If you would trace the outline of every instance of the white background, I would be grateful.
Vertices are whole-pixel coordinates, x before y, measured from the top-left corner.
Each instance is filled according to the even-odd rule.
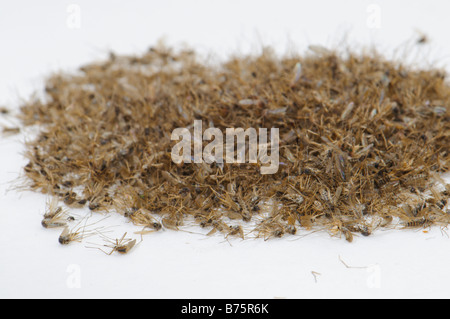
[[[46,200],[44,195],[14,190],[26,161],[23,157],[25,136],[0,137],[0,298],[51,298],[342,298],[382,298],[450,297],[450,271],[450,239],[437,228],[425,233],[421,231],[380,231],[369,237],[357,237],[352,244],[324,233],[317,233],[302,238],[288,237],[277,240],[231,240],[231,245],[220,237],[210,237],[182,232],[165,231],[149,235],[128,255],[107,256],[85,243],[62,247],[57,243],[58,231],[46,230],[40,226]],[[432,42],[421,49],[408,50],[418,61],[447,67],[450,55],[448,1],[330,1],[118,1],[3,1],[0,8],[0,104],[14,108],[35,91],[42,91],[44,78],[52,72],[73,70],[82,64],[106,57],[110,50],[120,54],[140,54],[164,36],[169,44],[187,43],[204,54],[210,54],[223,58],[232,53],[258,52],[262,44],[274,46],[279,53],[305,50],[310,43],[338,47],[342,40],[354,47],[374,46],[386,55],[405,51],[405,43],[418,36],[416,29],[426,33]],[[111,216],[110,222],[123,228],[124,220],[121,216]],[[346,268],[339,256],[349,265],[369,268]],[[125,225],[130,235],[138,229]],[[2,119],[0,123],[9,125],[14,120]],[[311,271],[320,273],[315,281]],[[74,18],[78,8],[80,16]]]

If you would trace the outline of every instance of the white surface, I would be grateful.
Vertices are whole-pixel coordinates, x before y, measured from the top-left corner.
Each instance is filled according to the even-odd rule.
[[[11,190],[11,181],[17,179],[26,161],[23,157],[23,136],[0,138],[0,274],[0,297],[56,298],[221,298],[295,298],[354,297],[358,298],[449,297],[450,239],[437,228],[425,234],[421,231],[381,231],[367,238],[357,237],[351,245],[342,239],[331,238],[325,233],[315,234],[296,240],[287,237],[279,240],[231,240],[232,246],[220,237],[206,238],[200,235],[169,231],[149,235],[127,256],[106,256],[97,250],[85,248],[86,243],[62,247],[57,242],[59,231],[45,230],[40,225],[46,199],[43,195]],[[222,57],[230,53],[255,51],[261,43],[274,45],[280,53],[297,48],[301,50],[310,44],[337,45],[347,33],[347,42],[353,45],[374,45],[387,52],[411,39],[417,29],[427,33],[432,41],[430,45],[415,53],[417,57],[437,58],[440,65],[446,65],[450,48],[447,32],[450,28],[448,1],[244,1],[160,1],[54,1],[11,1],[0,4],[0,105],[16,106],[20,98],[28,98],[33,91],[41,90],[44,77],[53,71],[74,69],[81,64],[105,57],[109,49],[119,53],[141,53],[163,36],[172,44],[188,43],[204,53],[213,52]],[[80,7],[80,28],[69,28],[67,10],[72,2]],[[367,22],[372,11],[366,11],[373,2],[380,10],[380,28],[370,28]],[[112,224],[124,224],[120,216],[112,216]],[[339,256],[349,265],[370,268],[345,268]],[[311,271],[320,273],[316,283]]]

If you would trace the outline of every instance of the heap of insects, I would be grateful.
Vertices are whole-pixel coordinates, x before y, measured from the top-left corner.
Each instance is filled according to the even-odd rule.
[[[140,56],[121,56],[113,54],[105,61],[82,66],[76,74],[53,74],[45,84],[46,100],[32,100],[22,106],[20,118],[25,125],[39,125],[40,131],[37,138],[28,142],[26,155],[29,161],[24,169],[31,189],[57,197],[71,208],[86,208],[93,212],[118,212],[128,221],[144,228],[143,232],[150,233],[165,229],[178,230],[193,223],[210,235],[221,234],[227,238],[255,236],[266,239],[275,239],[318,230],[353,241],[355,237],[370,236],[379,228],[414,228],[438,225],[445,227],[449,224],[448,200],[450,187],[440,176],[450,169],[450,91],[445,72],[439,69],[416,69],[384,58],[379,54],[341,53],[314,45],[306,53],[281,57],[268,48],[256,55],[233,57],[216,66],[205,63],[190,49],[177,50],[157,45]],[[275,174],[260,175],[260,164],[200,163],[174,163],[170,155],[174,142],[170,139],[171,131],[181,127],[192,128],[193,120],[201,120],[204,128],[213,127],[224,131],[228,128],[278,128],[280,135],[279,169]],[[65,211],[54,209],[52,215],[44,218],[43,227],[66,227]],[[65,228],[60,237],[62,244],[81,239],[82,232]],[[136,243],[122,239],[110,244],[112,251],[124,252]]]

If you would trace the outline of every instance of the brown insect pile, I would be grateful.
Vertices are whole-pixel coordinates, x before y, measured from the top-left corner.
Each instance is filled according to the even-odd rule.
[[[203,63],[192,50],[175,51],[159,45],[140,56],[117,56],[112,53],[107,61],[84,66],[75,74],[54,74],[46,83],[46,101],[34,100],[21,107],[21,118],[25,125],[39,125],[39,136],[27,144],[29,162],[25,169],[31,188],[60,198],[69,207],[87,207],[92,211],[117,211],[132,222],[153,232],[164,228],[176,230],[192,221],[209,232],[244,238],[251,233],[264,239],[298,234],[298,229],[324,230],[352,241],[356,233],[367,236],[380,227],[408,228],[435,225],[447,226],[450,220],[447,203],[450,188],[439,176],[449,170],[450,146],[450,89],[443,70],[419,70],[385,59],[377,54],[340,54],[315,46],[304,56],[280,58],[266,48],[260,56],[234,57],[218,66]],[[171,140],[171,133],[175,128],[192,127],[194,120],[203,120],[203,129],[214,126],[225,132],[225,128],[280,128],[280,165],[277,174],[261,175],[259,164],[173,164],[170,151],[176,142]],[[65,224],[60,210],[46,219],[48,227]]]

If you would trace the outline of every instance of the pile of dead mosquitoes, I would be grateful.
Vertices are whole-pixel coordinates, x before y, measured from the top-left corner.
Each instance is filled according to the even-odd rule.
[[[340,236],[351,242],[355,234],[369,236],[378,228],[418,228],[438,225],[444,228],[450,223],[450,212],[447,205],[450,188],[440,176],[449,170],[450,146],[450,90],[444,70],[434,69],[420,70],[387,60],[378,54],[338,53],[313,45],[305,55],[280,59],[267,47],[259,56],[235,56],[217,66],[203,62],[193,50],[176,50],[158,45],[141,56],[117,56],[111,53],[108,60],[83,66],[74,74],[54,74],[45,82],[46,99],[33,99],[22,106],[20,117],[24,125],[39,127],[39,136],[27,144],[28,165],[24,168],[29,189],[42,192],[59,199],[69,207],[78,208],[87,206],[91,212],[116,212],[149,232],[164,229],[179,230],[188,224],[204,228],[207,234],[221,233],[225,236],[270,238],[296,235],[299,230],[328,232],[333,236]],[[193,120],[201,120],[204,128],[280,128],[279,169],[276,174],[261,175],[259,164],[175,164],[170,155],[175,142],[170,139],[175,128],[192,128]],[[53,202],[44,217],[42,224],[46,228],[60,227],[64,230],[59,238],[61,244],[82,240],[84,232],[79,227],[70,229],[71,219],[66,211]],[[126,253],[137,241],[123,237],[111,243],[112,251]]]

